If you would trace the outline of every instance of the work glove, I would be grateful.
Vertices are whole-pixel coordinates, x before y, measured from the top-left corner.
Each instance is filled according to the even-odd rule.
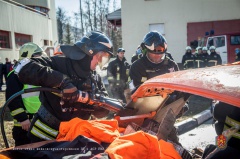
[[[68,84],[63,88],[62,93],[62,100],[64,101],[68,101],[69,103],[73,103],[77,102],[79,96],[79,92],[77,88],[71,83]]]
[[[68,101],[70,103],[80,102],[84,103],[88,103],[90,98],[88,93],[83,91],[79,91],[71,82],[70,80],[66,78],[65,80],[64,78],[64,80],[60,86],[60,89],[62,89],[62,101]]]

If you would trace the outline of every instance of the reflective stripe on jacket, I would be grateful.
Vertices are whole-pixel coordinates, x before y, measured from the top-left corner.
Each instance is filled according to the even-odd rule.
[[[25,107],[29,113],[33,114],[36,113],[39,108],[41,104],[41,102],[39,100],[39,96],[40,92],[29,92],[31,93],[26,93],[21,95],[22,97],[23,102]],[[23,89],[34,88],[38,87],[40,86],[24,85]]]
[[[50,127],[41,121],[42,120],[37,119],[37,120],[34,124],[31,130],[30,129],[30,133],[39,138],[45,140],[52,140],[56,138],[58,134],[58,130],[56,130]]]
[[[240,122],[233,119],[227,116],[225,121],[224,130],[230,129],[232,127],[240,128]],[[233,134],[234,139],[235,138],[236,138],[240,139],[240,131],[239,131]]]

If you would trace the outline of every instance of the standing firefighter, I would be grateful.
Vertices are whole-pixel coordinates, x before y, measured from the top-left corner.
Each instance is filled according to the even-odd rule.
[[[204,48],[198,47],[195,49],[197,50],[195,54],[195,58],[194,63],[195,68],[202,68],[207,67],[207,62],[208,58],[207,47],[202,47]]]
[[[39,96],[39,92],[34,92],[30,93],[22,94],[22,96],[19,96],[9,103],[9,108],[14,119],[14,126],[12,132],[13,138],[15,141],[15,146],[26,144],[30,143],[30,139],[27,136],[27,131],[29,130],[30,124],[34,114],[37,112],[40,106]],[[15,71],[11,71],[8,75],[8,79],[6,85],[6,100],[7,100],[14,94],[24,89],[35,87],[37,87],[31,85],[23,84],[19,81],[18,76],[13,72]],[[20,48],[19,53],[19,60],[21,60],[24,58],[28,58],[42,56],[47,56],[39,46],[35,44],[30,42],[25,44]]]
[[[235,61],[240,61],[240,49],[238,48],[236,48],[235,51],[236,56]]]
[[[109,63],[107,73],[109,84],[110,89],[114,98],[119,99],[121,99],[125,104],[126,102],[126,100],[124,94],[124,92],[125,88],[126,90],[129,73],[130,66],[124,57],[125,51],[123,48],[119,48],[117,51],[117,56],[115,60]]]
[[[139,45],[138,47],[135,54],[133,55],[131,59],[131,63],[132,63],[139,59],[143,56],[142,49]]]
[[[15,70],[21,82],[51,88],[57,88],[62,91],[62,96],[58,95],[58,94],[46,91],[41,91],[40,94],[41,105],[38,111],[35,115],[29,130],[28,134],[32,142],[36,142],[44,140],[51,140],[56,139],[59,131],[60,122],[64,121],[68,121],[76,117],[86,120],[90,118],[91,114],[97,117],[103,117],[107,115],[109,111],[99,107],[95,107],[89,104],[90,99],[93,92],[93,87],[97,86],[91,70],[95,70],[97,64],[105,65],[112,53],[112,43],[107,36],[100,32],[92,31],[85,36],[73,45],[61,45],[61,50],[65,56],[53,56],[49,58],[40,57],[30,59],[26,58],[22,60]]]
[[[203,47],[202,50],[202,54],[201,55],[202,59],[204,62],[203,67],[207,67],[208,65],[208,60],[209,56],[207,47]]]
[[[192,48],[189,46],[187,46],[185,50],[186,50],[186,51],[182,58],[182,64],[184,69],[188,69],[195,68],[194,63],[194,55],[192,53]]]
[[[222,63],[222,60],[220,55],[216,53],[216,49],[215,46],[212,46],[208,49],[210,50],[210,54],[208,58],[208,67],[219,65],[223,64]]]
[[[145,36],[141,45],[143,49],[145,49],[146,53],[144,56],[132,64],[130,71],[130,76],[132,80],[135,87],[138,88],[141,84],[147,80],[156,76],[161,75],[167,73],[174,72],[179,70],[177,63],[165,55],[165,53],[167,50],[167,42],[164,36],[162,36],[159,32],[155,31],[148,32]],[[178,139],[177,135],[176,130],[173,125],[169,125],[169,130],[172,132],[169,134],[165,137],[172,141],[178,143]]]
[[[178,66],[175,61],[172,60],[165,55],[165,53],[167,49],[167,43],[165,38],[159,33],[155,31],[151,31],[153,32],[150,32],[145,36],[143,41],[141,45],[142,45],[142,47],[146,52],[146,54],[141,58],[132,64],[130,71],[130,76],[133,81],[134,86],[137,87],[147,80],[158,75],[159,75],[171,72],[178,71]]]

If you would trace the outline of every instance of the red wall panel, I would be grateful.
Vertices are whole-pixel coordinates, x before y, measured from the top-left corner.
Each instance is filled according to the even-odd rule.
[[[236,32],[240,32],[240,19],[236,20],[229,20],[217,21],[199,22],[188,23],[187,26],[187,45],[190,45],[190,42],[194,40],[198,40],[198,37],[204,37],[206,32],[210,32],[210,30],[214,30],[214,34],[216,35],[220,34]]]

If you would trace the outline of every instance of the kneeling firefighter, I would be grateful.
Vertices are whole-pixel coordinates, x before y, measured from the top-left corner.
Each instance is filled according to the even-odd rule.
[[[68,121],[76,117],[87,120],[92,114],[98,117],[102,117],[108,114],[108,110],[88,104],[93,88],[98,85],[94,79],[92,72],[98,64],[103,66],[105,61],[107,63],[112,53],[112,43],[107,36],[100,32],[92,31],[86,35],[72,46],[73,45],[64,45],[60,46],[61,50],[65,56],[55,56],[48,58],[43,57],[39,58],[34,58],[28,59],[26,58],[19,63],[15,70],[20,80],[24,83],[59,89],[63,92],[61,98],[58,94],[49,92],[41,92],[40,95],[41,106],[33,119],[28,135],[31,139],[32,142],[36,142],[46,140],[51,140],[57,137],[60,124],[63,121]]]
[[[11,112],[10,112],[12,116],[14,119],[14,125],[12,130],[12,134],[13,138],[15,141],[15,146],[31,143],[28,137],[27,136],[27,131],[29,130],[30,124],[34,114],[36,113],[39,108],[41,104],[39,100],[39,93],[41,92],[31,92],[33,93],[22,94],[22,96],[19,96],[12,101],[8,106]],[[11,96],[20,91],[24,89],[36,87],[31,85],[23,84],[19,81],[18,76],[15,74],[13,69],[8,75],[8,79],[6,83],[6,100],[8,100]],[[20,48],[19,53],[19,60],[22,60],[24,58],[29,58],[34,57],[43,56],[47,57],[47,54],[37,45],[35,43],[29,42],[30,43],[26,43]]]

